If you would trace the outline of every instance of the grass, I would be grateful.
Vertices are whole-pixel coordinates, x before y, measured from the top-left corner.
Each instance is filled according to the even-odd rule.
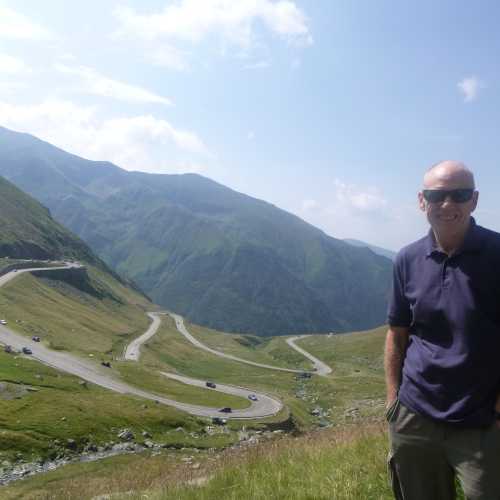
[[[218,442],[211,438],[190,441],[174,430],[180,426],[189,431],[201,431],[207,420],[195,418],[173,408],[155,404],[136,397],[117,394],[90,384],[83,386],[78,378],[64,374],[26,358],[9,355],[0,352],[0,380],[4,389],[0,394],[0,461],[15,458],[19,452],[27,459],[52,457],[58,451],[53,444],[54,440],[75,439],[80,446],[91,440],[97,444],[117,440],[117,430],[125,427],[130,428],[140,437],[142,431],[146,430],[158,441],[186,446],[190,444],[210,447],[228,444],[234,437]],[[3,399],[13,394],[16,399]]]
[[[362,335],[368,345],[364,358],[346,357],[346,351],[333,349],[331,338],[326,336],[314,336],[318,358],[327,360],[334,368],[334,372],[328,377],[313,376],[311,379],[297,380],[293,373],[282,372],[259,368],[218,357],[195,347],[178,332],[172,319],[165,315],[158,333],[143,349],[142,364],[152,370],[163,369],[179,372],[188,376],[248,387],[276,395],[286,404],[293,416],[295,423],[304,430],[316,425],[319,419],[311,416],[310,411],[318,406],[330,411],[332,422],[337,423],[352,420],[353,414],[345,412],[355,407],[360,417],[382,415],[384,391],[382,367],[379,361],[381,356],[384,335],[381,328]],[[265,347],[285,356],[291,352],[303,357],[287,345],[283,337],[265,340]],[[247,348],[241,345],[239,339],[243,336],[237,335],[238,340],[231,340],[231,334],[219,334],[218,338],[212,343],[224,347],[232,342],[238,344],[237,353],[241,354]],[[202,329],[192,325],[186,325],[201,340],[199,333]],[[369,359],[369,364],[373,365],[373,372],[363,373],[367,361],[365,357]],[[346,368],[337,372],[335,368],[338,362]],[[349,374],[345,373],[350,365]]]
[[[64,281],[45,278],[37,278],[29,273],[24,273],[0,289],[0,313],[9,323],[10,328],[29,337],[38,334],[49,347],[72,352],[85,356],[92,355],[110,358],[120,356],[126,344],[146,330],[149,323],[145,310],[148,305],[146,300],[137,294],[133,303],[124,293],[116,293],[105,280],[104,274],[91,266],[88,270],[89,278],[89,290],[83,290]],[[114,287],[119,288],[119,284],[115,282]]]
[[[2,490],[5,499],[20,498],[86,499],[101,494],[116,494],[116,498],[132,498],[190,500],[211,500],[215,498],[225,500],[269,500],[350,499],[390,500],[391,496],[386,477],[387,440],[383,426],[373,424],[362,429],[352,427],[318,432],[297,438],[287,437],[263,443],[246,450],[226,450],[216,459],[212,454],[199,454],[194,460],[201,465],[197,470],[183,463],[178,455],[151,457],[144,456],[114,458],[95,464],[82,464],[71,466],[17,483]]]
[[[190,333],[207,346],[225,353],[239,357],[246,360],[270,365],[279,367],[297,369],[311,369],[311,363],[300,354],[286,346],[286,349],[281,349],[274,338],[259,337],[251,335],[231,334],[221,332],[197,325],[185,321],[186,327]]]

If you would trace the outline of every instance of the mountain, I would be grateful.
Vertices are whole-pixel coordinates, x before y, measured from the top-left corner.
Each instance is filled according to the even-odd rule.
[[[106,262],[122,274],[129,276],[158,303],[196,322],[219,330],[270,335],[367,329],[384,323],[392,262],[364,248],[357,248],[329,236],[295,216],[265,202],[234,191],[199,175],[161,175],[126,171],[108,162],[93,162],[72,155],[34,137],[0,128],[0,174],[48,206],[56,219],[78,234]]]
[[[60,224],[53,220],[48,209],[0,176],[0,257],[7,257],[25,259],[58,259],[65,258],[78,260],[97,265],[102,264],[93,254],[86,244],[66,229]]]
[[[398,253],[384,248],[369,244],[359,240],[353,239],[344,239],[345,242],[351,245],[358,247],[364,247],[368,248],[377,254],[383,256],[392,260],[394,260],[397,254]]]

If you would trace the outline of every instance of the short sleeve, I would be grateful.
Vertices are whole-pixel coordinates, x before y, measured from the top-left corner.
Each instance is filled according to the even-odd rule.
[[[392,286],[389,298],[388,308],[387,321],[390,326],[403,327],[409,327],[412,321],[412,317],[410,305],[405,293],[404,254],[400,253],[396,258],[393,267],[393,277]]]

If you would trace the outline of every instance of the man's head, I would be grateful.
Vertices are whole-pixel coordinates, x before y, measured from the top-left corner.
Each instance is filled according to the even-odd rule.
[[[478,193],[475,189],[474,177],[471,171],[461,162],[446,160],[431,167],[424,176],[424,188],[418,195],[421,210],[425,212],[432,228],[437,236],[448,237],[463,235],[467,229],[470,219],[470,215],[476,207],[478,199]]]

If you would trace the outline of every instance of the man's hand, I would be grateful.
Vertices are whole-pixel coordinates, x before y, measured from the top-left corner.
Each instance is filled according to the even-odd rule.
[[[500,394],[498,394],[497,397],[495,407],[495,411],[498,413],[500,413]],[[500,428],[500,419],[496,419],[496,425],[499,430]]]

